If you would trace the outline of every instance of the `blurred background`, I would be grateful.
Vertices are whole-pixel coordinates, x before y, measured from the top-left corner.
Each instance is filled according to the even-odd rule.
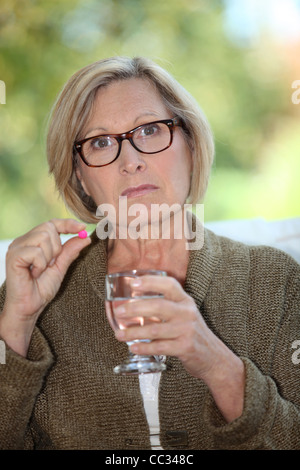
[[[205,220],[210,221],[264,217],[267,221],[299,217],[300,185],[300,1],[293,0],[45,0],[0,0],[0,78],[6,85],[6,104],[0,104],[0,239],[14,238],[51,217],[65,217],[70,215],[59,198],[48,172],[45,150],[45,139],[48,116],[52,105],[63,84],[75,71],[93,61],[113,55],[144,55],[150,57],[168,70],[197,100],[210,121],[215,136],[216,158],[205,202]]]

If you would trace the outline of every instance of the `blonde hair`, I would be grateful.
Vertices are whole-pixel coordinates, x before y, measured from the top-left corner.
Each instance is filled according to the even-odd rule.
[[[79,139],[84,125],[89,117],[96,94],[100,87],[104,87],[115,81],[133,78],[141,78],[149,81],[155,86],[168,110],[176,116],[180,117],[183,123],[183,129],[193,157],[193,169],[188,203],[194,204],[202,200],[206,191],[214,155],[214,145],[212,133],[209,125],[201,109],[192,97],[170,74],[151,60],[141,57],[130,58],[126,57],[113,57],[98,61],[81,69],[71,77],[62,90],[52,110],[48,129],[47,144],[47,154],[50,173],[54,175],[56,186],[66,205],[78,218],[88,223],[96,223],[100,220],[96,216],[96,206],[93,200],[85,194],[75,172],[76,162],[74,155],[74,142]]]

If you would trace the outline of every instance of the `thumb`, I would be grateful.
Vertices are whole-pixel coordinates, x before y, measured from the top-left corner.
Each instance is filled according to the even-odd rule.
[[[77,258],[81,250],[91,244],[91,238],[89,237],[82,239],[78,237],[74,237],[63,244],[62,250],[60,254],[57,258],[55,263],[59,270],[64,275],[72,262]]]

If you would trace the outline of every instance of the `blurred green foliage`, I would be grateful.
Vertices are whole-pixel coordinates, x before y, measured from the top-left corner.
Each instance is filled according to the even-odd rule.
[[[0,79],[6,83],[6,105],[0,105],[0,238],[16,237],[48,218],[70,216],[56,192],[48,172],[45,153],[45,138],[47,121],[52,104],[64,83],[75,71],[93,61],[112,55],[142,55],[150,57],[167,69],[194,95],[210,121],[216,140],[216,158],[205,203],[205,220],[259,217],[274,219],[299,216],[300,186],[298,182],[300,172],[299,153],[300,142],[299,121],[299,107],[291,102],[291,82],[300,78],[299,55],[289,54],[266,34],[258,43],[246,46],[233,42],[224,32],[224,3],[220,0],[81,0],[0,0]]]

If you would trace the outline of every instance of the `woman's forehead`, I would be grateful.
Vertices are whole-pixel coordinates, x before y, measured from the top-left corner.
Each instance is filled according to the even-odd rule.
[[[136,103],[140,106],[144,103],[150,103],[154,101],[157,104],[163,104],[162,98],[153,83],[148,80],[140,78],[133,78],[129,79],[115,81],[104,87],[99,88],[98,92],[96,93],[95,102],[113,109],[115,107],[121,107],[126,103],[130,105]]]
[[[91,113],[85,128],[85,134],[98,130],[101,132],[114,132],[114,127],[116,132],[127,131],[131,127],[137,126],[146,121],[167,118],[166,111],[166,107],[159,93],[153,84],[146,80],[142,79],[132,78],[133,79],[119,80],[99,89],[96,94]]]

